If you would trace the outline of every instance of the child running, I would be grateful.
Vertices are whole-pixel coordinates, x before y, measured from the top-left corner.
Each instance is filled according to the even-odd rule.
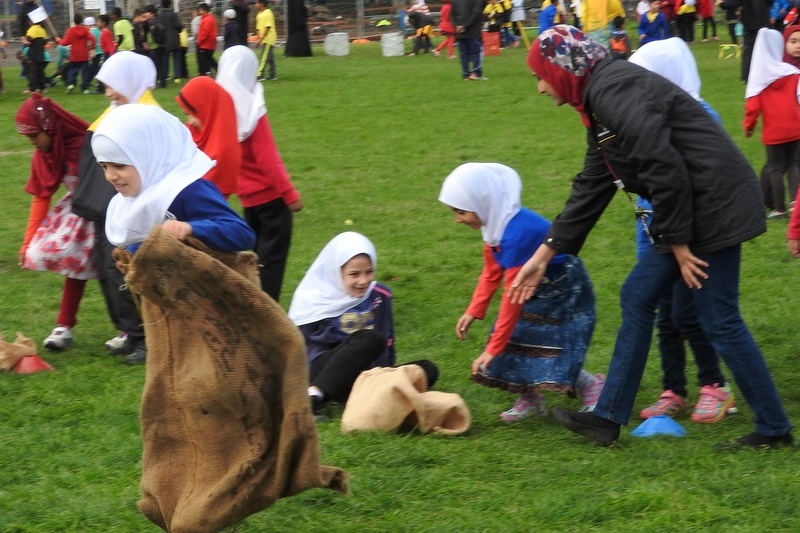
[[[393,366],[395,362],[394,328],[392,308],[392,294],[388,287],[376,282],[375,277],[377,262],[375,247],[367,237],[355,232],[345,232],[335,237],[325,246],[306,273],[295,291],[289,310],[289,317],[299,328],[305,339],[308,353],[310,386],[308,390],[313,411],[317,420],[326,420],[325,403],[331,400],[346,403],[356,378],[362,371],[379,366]],[[410,363],[421,365],[428,378],[428,386],[432,387],[438,374],[436,366],[428,361],[417,361]]]
[[[579,394],[585,411],[593,409],[604,383],[603,374],[593,375],[582,369],[595,324],[595,300],[591,282],[579,257],[561,253],[550,266],[546,275],[547,281],[525,305],[513,304],[504,292],[497,319],[483,353],[472,362],[472,380],[477,383],[520,394],[514,406],[500,414],[501,421],[515,422],[535,414],[546,415],[545,399],[539,392],[545,390]],[[474,320],[484,318],[492,297],[502,283],[507,288],[529,256],[543,241],[551,223],[540,215],[521,206],[521,179],[514,170],[502,164],[473,162],[460,165],[444,180],[438,200],[453,209],[456,222],[481,232],[484,243],[484,266],[470,304],[456,324],[456,336],[463,341]]]
[[[790,198],[794,201],[798,188],[798,169],[791,167],[796,164],[797,153],[800,148],[800,109],[798,105],[798,82],[800,78],[800,69],[784,62],[785,42],[779,31],[762,28],[758,33],[753,50],[753,57],[746,87],[746,107],[743,125],[746,137],[752,137],[759,116],[763,114],[762,141],[766,149],[766,161],[762,174],[762,186],[766,208],[771,209],[767,219],[785,218],[787,214],[786,192],[783,176],[788,173]]]
[[[56,328],[43,342],[45,348],[58,351],[68,348],[73,342],[72,328],[77,324],[77,314],[87,279],[96,278],[92,254],[95,233],[94,224],[72,213],[72,194],[78,182],[78,169],[80,149],[89,124],[68,112],[47,98],[34,94],[23,103],[15,117],[17,132],[28,137],[35,148],[31,164],[31,175],[24,190],[33,196],[26,230],[19,257],[19,265],[24,269],[57,272],[65,276]],[[51,200],[63,183],[68,192],[50,211]]]

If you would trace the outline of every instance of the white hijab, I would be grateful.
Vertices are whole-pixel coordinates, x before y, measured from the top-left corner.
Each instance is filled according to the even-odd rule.
[[[219,59],[216,80],[231,96],[235,105],[238,137],[240,142],[248,138],[255,130],[258,120],[266,114],[267,110],[265,102],[263,86],[257,81],[258,59],[253,51],[246,46],[237,45],[229,48],[223,52]]]
[[[153,61],[146,56],[130,51],[121,51],[115,53],[104,61],[96,76],[98,80],[126,98],[129,103],[137,103],[144,93],[156,85],[156,70]],[[112,101],[112,107],[117,105]]]
[[[505,165],[494,163],[482,163],[472,162],[463,164],[455,169],[445,180],[440,191],[439,201],[453,208],[476,213],[483,224],[481,229],[483,241],[492,246],[499,245],[507,224],[521,209],[521,180],[517,172]]]
[[[629,58],[630,62],[636,64],[669,80],[680,87],[694,98],[700,101],[700,93],[701,83],[695,59],[689,47],[682,38],[673,37],[668,39],[653,41],[643,45]]]
[[[356,232],[345,232],[334,237],[322,250],[302,279],[293,296],[288,313],[290,319],[298,326],[313,323],[323,319],[339,316],[349,309],[365,301],[377,282],[373,282],[362,297],[356,298],[347,293],[344,286],[341,267],[358,254],[367,254],[371,260],[373,269],[378,268],[375,247],[368,238]]]
[[[143,241],[154,227],[163,223],[168,216],[168,209],[178,194],[187,186],[203,176],[214,166],[214,162],[197,148],[189,131],[180,120],[157,106],[138,104],[129,104],[113,109],[97,128],[91,140],[92,150],[97,161],[130,165],[136,169],[141,180],[141,189],[135,197],[125,197],[118,193],[111,199],[107,211],[105,229],[108,240],[116,246],[124,246]]]
[[[783,61],[785,42],[781,33],[776,30],[761,28],[758,32],[753,48],[752,59],[747,82],[745,96],[747,98],[758,95],[767,87],[778,79],[800,72],[797,68]],[[800,93],[797,100],[800,101]],[[797,88],[800,89],[800,83]]]

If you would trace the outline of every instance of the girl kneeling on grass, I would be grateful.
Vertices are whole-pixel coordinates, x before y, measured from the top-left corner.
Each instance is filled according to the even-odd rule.
[[[595,300],[591,282],[579,257],[561,253],[549,267],[546,275],[547,283],[525,304],[513,304],[504,292],[496,322],[483,353],[473,361],[471,379],[479,384],[521,394],[512,408],[499,415],[504,422],[516,422],[534,414],[546,415],[545,399],[539,391],[547,390],[580,394],[585,412],[593,409],[604,383],[603,374],[593,375],[582,369],[595,323]],[[484,242],[484,266],[469,307],[456,324],[456,336],[463,341],[474,319],[483,319],[492,297],[501,284],[509,285],[529,256],[541,245],[551,223],[538,214],[521,206],[521,180],[514,170],[504,165],[492,163],[466,163],[455,169],[444,182],[438,199],[453,210],[456,222],[481,231]]]
[[[335,237],[324,247],[299,284],[293,296],[288,315],[299,328],[305,339],[308,353],[310,386],[308,391],[315,418],[320,421],[326,420],[325,402],[332,400],[342,403],[346,402],[356,379],[362,371],[379,366],[393,366],[395,362],[394,331],[392,307],[392,294],[389,288],[375,281],[376,257],[375,247],[367,237],[355,232],[345,232]],[[426,374],[429,388],[433,386],[439,372],[431,361],[422,360],[409,363],[421,366]]]
[[[175,117],[157,106],[138,104],[129,104],[113,109],[97,128],[91,142],[95,157],[105,171],[106,178],[118,191],[109,204],[106,218],[105,229],[109,241],[116,246],[126,246],[133,252],[156,226],[161,225],[169,233],[181,240],[193,236],[211,248],[228,253],[251,249],[255,240],[254,234],[243,219],[232,210],[217,187],[203,178],[215,163],[197,148],[188,129]]]

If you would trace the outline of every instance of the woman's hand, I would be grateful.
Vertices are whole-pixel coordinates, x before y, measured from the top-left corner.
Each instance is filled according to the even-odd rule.
[[[687,287],[701,289],[702,285],[699,278],[704,279],[708,279],[708,274],[703,271],[701,267],[708,267],[708,263],[700,259],[692,254],[687,244],[680,245],[672,245],[671,248],[680,269],[683,278]]]
[[[180,240],[184,240],[192,234],[192,226],[188,223],[175,220],[167,220],[162,225],[163,229],[168,233]]]
[[[475,319],[475,317],[471,315],[464,313],[457,322],[455,332],[456,330],[456,336],[462,341],[466,339],[468,331],[472,323]]]
[[[556,254],[555,250],[543,244],[538,248],[534,254],[523,266],[520,270],[512,283],[508,295],[512,304],[522,304],[533,296],[535,290],[544,276],[548,265],[550,261]]]
[[[484,351],[480,356],[473,361],[472,368],[472,374],[484,373],[494,359],[494,356]]]

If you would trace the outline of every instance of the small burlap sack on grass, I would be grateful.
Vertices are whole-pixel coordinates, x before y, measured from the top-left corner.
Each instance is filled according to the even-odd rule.
[[[346,494],[346,475],[340,468],[321,466],[317,432],[309,404],[306,353],[303,338],[281,307],[258,287],[255,254],[214,254],[196,240],[191,247],[156,227],[133,257],[119,249],[114,257],[127,266],[126,282],[140,296],[148,353],[141,411],[143,447],[140,511],[155,524],[172,533],[216,533],[271,505],[278,499],[315,487],[330,488]]]
[[[395,367],[378,367],[362,372],[355,382],[342,415],[341,429],[343,433],[360,430],[368,430],[390,432],[401,430],[415,429],[423,433],[435,433],[447,435],[458,435],[468,431],[471,424],[471,414],[462,397],[458,394],[435,391],[427,391],[427,380],[424,370],[418,365],[411,364]]]
[[[0,370],[7,371],[12,370],[22,358],[28,355],[37,355],[37,347],[35,342],[18,332],[15,341],[12,343],[5,341],[0,334]]]

